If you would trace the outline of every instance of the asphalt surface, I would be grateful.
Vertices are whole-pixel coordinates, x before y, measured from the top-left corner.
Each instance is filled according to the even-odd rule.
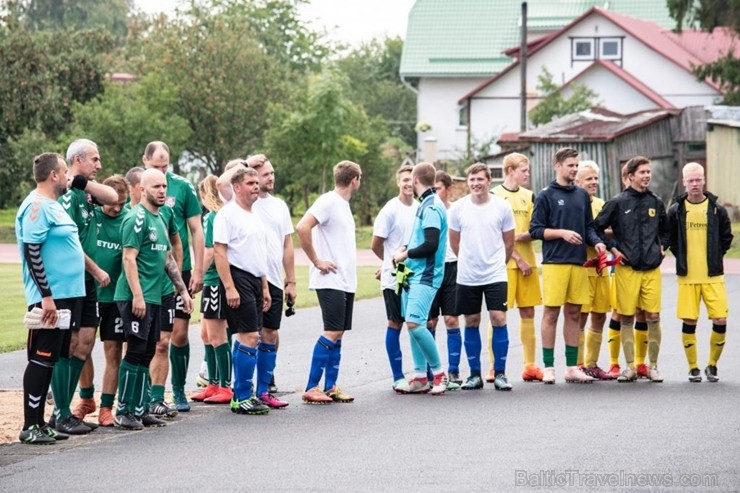
[[[560,329],[556,349],[557,384],[552,386],[520,381],[521,350],[517,313],[509,313],[509,375],[514,384],[513,392],[496,392],[489,384],[481,391],[451,392],[439,397],[394,395],[384,347],[385,317],[381,298],[355,303],[354,330],[345,336],[339,384],[356,398],[355,404],[303,405],[300,400],[321,321],[318,309],[304,309],[285,321],[276,372],[278,384],[291,406],[264,416],[238,416],[223,408],[198,404],[164,428],[133,432],[105,429],[49,447],[33,447],[17,444],[0,446],[0,490],[5,491],[76,491],[103,488],[107,491],[235,490],[240,491],[667,491],[740,491],[740,353],[731,313],[727,346],[719,365],[720,383],[689,383],[678,322],[675,318],[676,276],[663,275],[663,338],[660,366],[666,382],[565,384],[562,379],[564,356]],[[25,359],[23,351],[0,355],[0,389],[20,388]],[[710,326],[703,318],[698,329],[699,360],[702,367],[706,364]],[[194,327],[189,383],[192,387],[203,350]],[[740,276],[726,277],[731,306],[740,293]],[[407,334],[403,334],[405,369],[412,369]],[[95,348],[96,368],[102,370],[100,346]],[[608,353],[604,342],[600,362],[607,367]],[[444,331],[440,329],[439,346],[446,355]]]

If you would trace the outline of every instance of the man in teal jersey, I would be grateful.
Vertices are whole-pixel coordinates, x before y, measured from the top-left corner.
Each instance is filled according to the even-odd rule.
[[[33,175],[37,185],[19,207],[15,225],[15,231],[22,262],[23,279],[28,309],[40,308],[42,312],[40,322],[44,328],[29,330],[27,345],[27,364],[23,378],[24,425],[19,437],[20,441],[27,444],[51,444],[69,437],[52,429],[44,422],[45,399],[52,377],[52,370],[60,356],[66,357],[69,350],[70,325],[78,323],[84,293],[84,254],[79,239],[76,225],[57,202],[58,197],[68,191],[67,166],[62,156],[54,153],[45,153],[34,158]],[[65,323],[60,321],[59,313],[61,309],[71,310],[71,315]],[[79,179],[73,186],[84,186]]]
[[[164,272],[171,279],[183,301],[183,310],[188,313],[192,311],[192,301],[173,257],[167,253],[171,248],[165,223],[159,216],[159,210],[165,202],[167,186],[165,176],[155,170],[146,170],[141,177],[142,202],[131,209],[122,224],[123,268],[114,297],[120,312],[127,344],[127,350],[119,370],[119,396],[114,425],[119,428],[137,430],[147,426],[164,426],[165,422],[149,415],[145,391],[149,367],[159,336],[161,317],[160,307]]]
[[[115,205],[107,205],[95,208],[95,217],[97,225],[97,248],[96,259],[99,267],[109,274],[111,281],[106,287],[98,287],[97,294],[100,311],[100,339],[103,343],[106,364],[103,376],[103,382],[98,421],[101,426],[109,427],[114,425],[112,411],[117,385],[117,380],[123,346],[123,323],[114,300],[115,289],[122,269],[121,225],[125,215],[124,210],[128,196],[128,188],[125,179],[119,175],[113,175],[102,183],[111,187],[117,192],[120,201]]]
[[[402,292],[403,315],[409,332],[415,375],[408,383],[399,385],[394,389],[399,393],[430,393],[434,395],[444,394],[449,380],[442,366],[437,346],[431,333],[426,326],[432,302],[443,280],[448,233],[446,207],[436,194],[435,183],[436,170],[431,163],[419,163],[413,168],[412,176],[414,191],[421,201],[417,211],[407,247],[399,249],[393,256],[394,265],[405,261],[405,266],[410,272],[408,289]],[[430,390],[427,374],[427,364],[433,373],[433,382]]]
[[[70,176],[78,183],[58,200],[78,227],[78,233],[85,255],[85,296],[78,330],[71,332],[69,358],[61,358],[55,368],[52,385],[55,401],[53,420],[54,426],[60,431],[79,434],[88,432],[98,425],[93,423],[80,423],[84,417],[95,410],[95,403],[93,399],[93,373],[92,360],[87,360],[93,349],[99,319],[96,288],[96,284],[103,287],[110,283],[110,276],[96,264],[95,258],[97,233],[94,218],[94,209],[96,204],[105,204],[112,205],[118,202],[118,194],[111,188],[93,181],[101,167],[100,155],[96,144],[88,139],[77,139],[69,145],[66,157]],[[73,413],[68,409],[85,364],[87,369],[81,385],[81,401]]]
[[[173,209],[174,217],[183,247],[182,277],[188,285],[191,296],[201,291],[203,283],[203,269],[204,239],[201,218],[202,209],[195,189],[189,181],[169,171],[170,152],[168,147],[164,142],[154,141],[147,145],[142,159],[147,169],[156,169],[165,174],[167,182],[167,195],[165,205]],[[172,368],[171,380],[176,408],[181,412],[188,412],[190,408],[184,390],[190,354],[188,332],[190,315],[182,310],[182,300],[176,296],[175,318],[170,341],[169,358]],[[163,374],[162,384],[166,378],[167,370],[167,362],[162,359],[164,341],[160,341],[153,365],[152,380],[155,385],[159,384],[160,378]],[[188,228],[193,242],[194,262],[191,262],[188,234]]]

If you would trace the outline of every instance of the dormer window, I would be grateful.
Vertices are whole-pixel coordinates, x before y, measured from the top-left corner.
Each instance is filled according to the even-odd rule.
[[[572,60],[594,60],[594,39],[574,39],[573,41]]]
[[[604,38],[600,40],[600,54],[599,58],[603,59],[612,60],[621,60],[621,51],[622,43],[620,38]]]
[[[623,37],[571,37],[571,66],[574,62],[589,61],[600,59],[614,61],[621,66],[622,59]]]

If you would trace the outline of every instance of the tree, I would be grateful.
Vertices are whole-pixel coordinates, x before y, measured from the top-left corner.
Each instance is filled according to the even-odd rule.
[[[133,0],[19,0],[23,26],[32,31],[42,31],[46,30],[59,31],[77,31],[89,29],[100,29],[108,32],[121,39],[127,34],[127,17],[133,8]]]
[[[596,103],[597,93],[582,84],[574,84],[570,86],[572,93],[570,97],[566,99],[561,95],[560,88],[554,81],[552,75],[545,66],[542,72],[538,77],[538,83],[537,88],[542,96],[541,100],[533,110],[529,114],[531,123],[537,126],[547,123],[562,116],[579,112],[593,107]]]
[[[697,24],[703,30],[711,32],[718,27],[726,27],[737,35],[740,31],[740,1],[736,0],[667,0],[668,5],[671,16],[677,21],[677,31],[680,32],[685,21],[688,25]],[[723,104],[734,105],[740,104],[740,61],[734,55],[734,46],[731,46],[725,54],[713,62],[703,65],[693,67],[693,71],[699,80],[704,80],[708,78],[719,85],[724,95]]]

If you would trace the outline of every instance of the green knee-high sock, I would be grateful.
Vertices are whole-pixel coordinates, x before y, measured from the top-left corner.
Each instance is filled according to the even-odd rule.
[[[60,358],[55,364],[52,373],[51,388],[53,393],[55,406],[54,411],[54,416],[57,421],[71,413],[70,407],[69,384],[69,358]]]
[[[217,373],[217,366],[215,353],[213,345],[209,344],[205,344],[204,347],[205,355],[205,359],[207,367],[208,375],[208,380],[209,384],[216,384],[218,380]]]
[[[138,366],[130,363],[124,359],[119,367],[118,388],[118,404],[116,410],[116,415],[121,415],[128,411],[133,412],[136,392]]]
[[[150,404],[152,404],[160,402],[164,402],[165,386],[163,385],[151,385],[150,394]]]
[[[86,361],[73,356],[69,358],[69,391],[68,395],[70,404],[73,397],[79,381],[79,378]]]
[[[137,416],[142,416],[148,408],[148,401],[150,385],[149,368],[142,365],[137,365],[136,369],[137,373],[135,395],[134,414]]]
[[[171,343],[169,355],[171,366],[171,382],[173,391],[183,391],[185,386],[186,377],[190,355],[190,348],[189,343],[182,347],[178,347]]]
[[[214,354],[219,378],[218,385],[221,387],[226,387],[230,386],[231,362],[231,353],[229,343],[224,343],[214,348]]]

